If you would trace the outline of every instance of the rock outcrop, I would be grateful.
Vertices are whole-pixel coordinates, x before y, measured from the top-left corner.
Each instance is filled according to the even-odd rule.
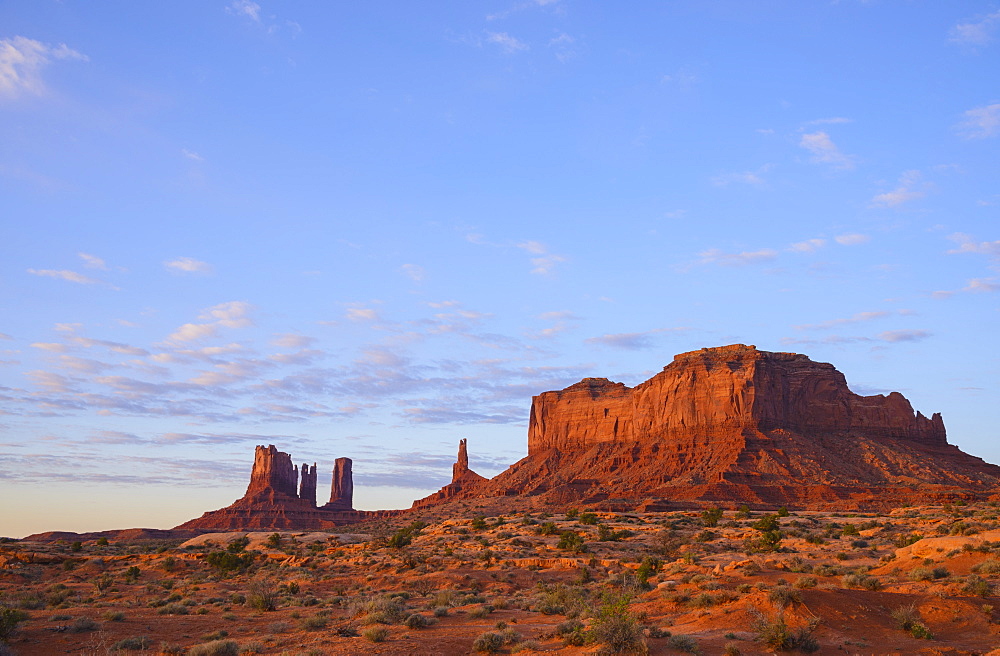
[[[330,500],[324,508],[339,510],[353,510],[353,461],[349,458],[343,457],[336,459],[332,479]]]
[[[228,507],[206,513],[200,517],[181,524],[174,530],[217,531],[231,531],[265,529],[303,530],[312,529],[326,529],[367,520],[395,515],[401,511],[359,511],[352,508],[353,485],[350,458],[338,458],[334,481],[334,490],[340,503],[316,508],[317,472],[316,465],[303,464],[300,470],[292,464],[291,456],[271,446],[256,446],[254,462],[246,495]]]
[[[413,502],[412,508],[426,507],[457,496],[468,496],[489,480],[470,469],[467,448],[467,439],[460,439],[457,459],[453,466],[453,476],[452,481],[437,492],[424,498]]]
[[[414,505],[467,496],[543,495],[554,503],[596,504],[652,509],[678,502],[704,502],[797,507],[883,507],[897,503],[982,493],[1000,483],[1000,468],[964,453],[947,442],[942,416],[917,413],[901,394],[862,396],[850,392],[845,377],[830,364],[814,362],[802,354],[762,352],[752,346],[732,345],[680,354],[661,373],[633,388],[601,378],[589,378],[560,391],[546,392],[533,398],[529,422],[528,456],[490,481],[444,493],[450,486]]]

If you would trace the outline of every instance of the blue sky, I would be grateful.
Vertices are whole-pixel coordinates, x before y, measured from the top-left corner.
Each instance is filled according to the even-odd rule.
[[[37,0],[0,5],[0,492],[8,499],[0,534],[173,525],[231,502],[245,490],[254,444],[275,444],[299,462],[319,462],[321,498],[327,494],[334,457],[353,457],[358,508],[402,507],[447,482],[459,438],[468,437],[472,468],[491,476],[524,455],[530,396],[596,375],[635,385],[658,371],[679,351],[742,342],[836,364],[859,394],[901,390],[923,413],[942,412],[953,444],[1000,463],[997,332],[1000,283],[1000,4],[993,2],[816,1],[603,3],[565,0],[411,3],[320,3],[231,0],[148,3]]]

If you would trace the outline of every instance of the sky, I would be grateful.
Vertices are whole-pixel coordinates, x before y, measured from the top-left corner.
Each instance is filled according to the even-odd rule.
[[[273,444],[299,462],[318,463],[320,502],[326,501],[335,457],[353,458],[358,509],[400,508],[448,483],[459,439],[468,438],[471,468],[491,477],[525,455],[530,397],[593,375],[635,385],[660,371],[677,353],[736,342],[835,364],[860,395],[901,391],[922,413],[942,412],[951,443],[990,462],[1000,462],[1000,355],[1000,4],[994,1],[880,0],[687,0],[623,3],[570,0],[396,2],[17,0],[0,4],[0,491],[0,535],[174,525],[229,504],[245,492],[255,444]]]

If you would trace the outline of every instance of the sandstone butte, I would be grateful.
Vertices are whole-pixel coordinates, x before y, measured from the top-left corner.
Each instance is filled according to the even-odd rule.
[[[174,531],[223,531],[261,529],[325,529],[398,514],[399,511],[361,511],[353,509],[353,464],[351,458],[339,458],[335,461],[330,500],[324,506],[317,506],[317,484],[316,465],[302,464],[301,469],[292,463],[291,456],[271,446],[256,446],[254,462],[248,487],[244,496],[226,508],[210,512],[175,527]]]
[[[806,355],[756,350],[754,346],[738,344],[679,354],[660,373],[633,388],[602,378],[587,378],[563,390],[546,392],[533,398],[528,426],[528,455],[494,478],[448,492],[450,486],[418,503],[455,498],[537,496],[550,503],[651,511],[707,503],[812,509],[887,509],[903,503],[989,496],[1000,482],[1000,468],[948,444],[941,414],[924,417],[900,394],[861,396],[849,391],[845,377],[830,364],[811,361]]]
[[[809,509],[887,509],[901,504],[987,497],[1000,485],[1000,468],[949,445],[941,415],[923,416],[900,394],[861,396],[849,390],[845,377],[830,364],[815,362],[800,354],[761,351],[752,346],[737,344],[679,354],[658,374],[633,388],[602,378],[587,378],[563,390],[546,392],[533,397],[528,428],[528,455],[494,478],[486,479],[469,469],[466,439],[461,440],[451,482],[434,494],[414,502],[411,511],[469,498],[504,498],[511,509],[522,502],[627,510],[654,511],[710,504]],[[316,504],[316,466],[294,467],[290,456],[271,446],[257,446],[248,492],[233,504],[176,527],[181,530],[320,529],[408,512],[353,510],[352,461],[346,457],[336,460],[330,501],[321,507]]]

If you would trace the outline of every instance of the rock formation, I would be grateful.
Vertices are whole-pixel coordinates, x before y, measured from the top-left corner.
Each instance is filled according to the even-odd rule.
[[[436,504],[440,502],[460,495],[467,496],[488,480],[470,469],[468,463],[467,440],[463,438],[459,443],[457,460],[453,465],[453,476],[452,481],[437,492],[422,499],[414,501],[412,508],[418,508]]]
[[[336,459],[332,479],[330,500],[324,508],[340,510],[353,510],[353,474],[352,470],[353,462],[350,458],[343,457]]]
[[[543,495],[555,503],[602,504],[652,509],[668,503],[702,501],[764,506],[829,507],[883,506],[904,501],[982,492],[1000,482],[1000,469],[949,445],[941,416],[916,414],[902,394],[859,396],[848,389],[845,377],[830,364],[813,362],[805,355],[759,351],[754,346],[732,345],[680,354],[655,377],[632,388],[600,378],[589,378],[560,391],[546,392],[533,398],[528,428],[528,456],[492,480],[445,493],[451,486],[415,504],[433,503],[458,496]]]
[[[317,477],[316,464],[314,463],[311,468],[305,463],[303,463],[300,470],[301,479],[300,482],[299,498],[308,501],[312,507],[316,507],[317,481]]]
[[[317,472],[316,465],[303,464],[301,470],[301,484],[297,487],[300,470],[292,464],[291,456],[271,446],[256,446],[254,462],[246,495],[228,507],[214,511],[180,525],[174,530],[223,531],[272,529],[298,530],[325,529],[375,518],[391,516],[401,511],[359,511],[352,508],[353,485],[350,458],[339,458],[335,469],[334,490],[341,490],[340,503],[316,508]]]

